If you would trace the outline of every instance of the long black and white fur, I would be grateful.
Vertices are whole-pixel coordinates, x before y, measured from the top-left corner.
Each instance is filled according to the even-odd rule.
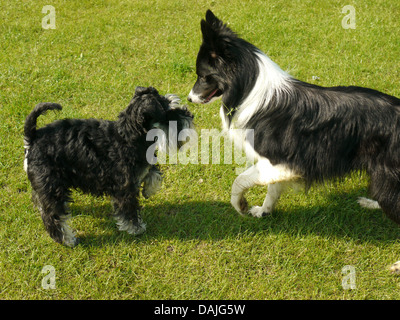
[[[257,218],[270,214],[286,185],[298,181],[304,181],[307,187],[316,182],[320,182],[341,177],[355,170],[366,171],[370,177],[370,195],[374,200],[363,198],[359,199],[360,204],[369,208],[382,208],[389,218],[400,225],[400,99],[372,89],[353,86],[322,87],[297,80],[284,71],[259,49],[239,37],[210,11],[207,11],[205,20],[200,21],[203,40],[196,60],[196,71],[198,78],[188,97],[189,101],[196,103],[208,103],[222,97],[222,105],[220,110],[223,126],[235,138],[234,129],[247,129],[254,130],[254,141],[240,141],[247,155],[256,159],[257,163],[238,176],[232,185],[231,204],[241,214],[249,213]],[[268,185],[268,192],[262,206],[254,206],[249,210],[244,193],[255,185]],[[400,270],[400,262],[396,268]]]
[[[111,196],[114,208],[114,217],[120,230],[136,236],[146,231],[146,226],[140,215],[139,192],[146,198],[156,193],[161,187],[162,176],[157,166],[150,162],[146,153],[154,141],[147,140],[147,133],[154,128],[165,130],[163,143],[158,143],[160,148],[173,144],[179,149],[178,140],[169,139],[169,125],[173,120],[178,131],[191,128],[193,116],[186,108],[179,105],[179,98],[174,95],[161,96],[154,88],[137,87],[134,95],[127,108],[120,113],[116,121],[93,119],[66,119],[53,122],[40,129],[36,128],[37,118],[49,110],[62,110],[61,105],[54,103],[39,103],[26,118],[24,130],[25,159],[24,167],[32,186],[32,197],[40,212],[45,228],[53,240],[71,247],[77,244],[75,233],[67,223],[69,216],[66,204],[71,202],[71,189],[78,189],[96,196],[106,195]]]

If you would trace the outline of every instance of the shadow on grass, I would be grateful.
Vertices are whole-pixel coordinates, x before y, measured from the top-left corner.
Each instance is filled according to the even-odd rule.
[[[241,216],[234,211],[229,202],[211,201],[183,201],[179,204],[175,203],[165,202],[161,205],[153,206],[149,201],[142,210],[142,216],[147,225],[146,233],[137,237],[118,231],[114,221],[109,213],[105,219],[105,212],[111,212],[111,205],[100,205],[92,207],[73,204],[72,212],[87,212],[96,217],[103,217],[97,225],[105,230],[99,235],[94,235],[82,229],[78,231],[82,246],[99,246],[121,242],[135,243],[157,239],[204,240],[212,239],[217,240],[228,238],[236,238],[244,234],[257,234],[261,233],[284,234],[295,236],[315,235],[332,238],[332,237],[347,238],[374,243],[390,242],[400,238],[400,227],[386,217],[382,210],[367,210],[360,207],[356,201],[361,192],[354,191],[350,193],[331,193],[327,195],[328,199],[324,205],[308,207],[293,204],[289,210],[280,207],[271,215],[260,219],[248,216]]]

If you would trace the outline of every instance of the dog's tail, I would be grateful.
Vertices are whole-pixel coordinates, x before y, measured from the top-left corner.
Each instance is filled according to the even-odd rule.
[[[35,106],[35,107],[33,111],[28,115],[25,121],[24,130],[24,140],[25,148],[27,148],[34,139],[35,138],[36,128],[37,118],[44,113],[49,110],[60,110],[62,109],[61,105],[60,105],[56,103],[40,103]]]

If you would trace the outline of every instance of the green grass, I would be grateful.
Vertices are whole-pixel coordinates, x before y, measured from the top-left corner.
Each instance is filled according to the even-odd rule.
[[[55,244],[45,232],[38,211],[33,208],[30,197],[31,188],[23,170],[23,126],[25,117],[38,102],[55,101],[65,106],[61,114],[50,113],[40,119],[40,126],[60,117],[101,118],[114,119],[130,100],[136,86],[154,86],[162,93],[174,92],[185,100],[195,80],[195,59],[201,39],[199,22],[209,7],[241,35],[262,49],[283,68],[301,80],[328,86],[353,84],[374,88],[400,97],[400,38],[397,31],[400,26],[400,3],[396,0],[353,1],[349,4],[341,1],[203,1],[97,1],[51,1],[56,10],[56,30],[45,30],[41,28],[42,8],[49,1],[1,1],[0,56],[0,299],[400,299],[400,278],[390,273],[387,266],[400,259],[400,229],[380,212],[363,210],[356,203],[357,197],[367,194],[368,177],[355,174],[340,182],[284,195],[272,216],[261,219],[238,216],[229,203],[230,187],[236,175],[234,165],[162,165],[165,176],[162,192],[147,200],[142,199],[143,213],[148,229],[144,236],[134,237],[118,232],[112,218],[109,199],[95,198],[75,192],[72,223],[82,241],[74,250]],[[217,102],[210,105],[188,105],[194,114],[198,130],[220,128]],[[341,7],[352,4],[356,10],[356,30],[346,30],[341,27]],[[56,273],[56,290],[42,289],[42,267],[52,264]],[[345,290],[342,286],[342,267],[352,265],[356,271],[356,290]],[[250,204],[261,204],[267,188],[257,187],[248,194]]]

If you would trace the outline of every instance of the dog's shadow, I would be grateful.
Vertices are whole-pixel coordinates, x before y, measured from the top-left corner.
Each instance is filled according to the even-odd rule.
[[[110,213],[112,209],[111,204],[105,204],[90,206],[86,205],[81,206],[77,203],[73,204],[71,210],[74,217],[78,211],[90,216],[94,215],[99,232],[94,234],[85,230],[84,221],[78,229],[78,234],[81,246],[101,246],[123,242],[132,244],[140,242],[147,242],[156,239],[200,240],[236,238],[242,234],[283,234],[298,236],[317,235],[332,238],[349,238],[369,242],[390,242],[400,238],[400,227],[387,218],[381,210],[369,210],[361,208],[356,201],[361,192],[355,191],[351,193],[330,193],[324,205],[310,207],[291,205],[290,210],[278,206],[276,211],[267,217],[257,218],[246,216],[241,216],[233,210],[229,202],[183,200],[178,203],[165,202],[161,205],[153,206],[150,201],[146,203],[142,211],[142,216],[147,226],[147,230],[142,236],[134,236],[118,231],[116,224]],[[110,212],[106,216],[104,212]]]

